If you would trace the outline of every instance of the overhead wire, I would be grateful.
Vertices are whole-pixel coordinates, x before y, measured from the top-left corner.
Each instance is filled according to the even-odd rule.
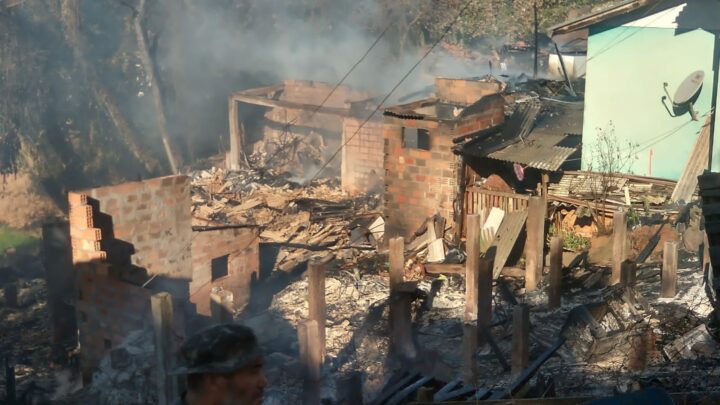
[[[365,52],[351,67],[335,85],[322,101],[312,110],[308,120],[313,118],[331,98],[332,96],[359,65],[363,62],[376,46],[377,46],[393,24],[393,22],[389,22],[380,34]],[[300,117],[297,114],[291,121],[287,121],[283,129],[283,134],[288,134],[290,131],[290,127],[294,125]],[[266,161],[265,165],[268,166],[277,156],[283,149],[282,146]],[[299,141],[304,143],[304,140]],[[289,142],[294,142],[294,140]]]
[[[310,180],[311,181],[315,180],[329,164],[342,150],[363,128],[382,107],[383,105],[415,70],[440,43],[450,31],[453,26],[463,15],[467,10],[472,3],[473,5],[473,0],[466,0],[465,4],[454,19],[445,27],[442,34],[423,55],[385,96],[376,107],[361,124],[358,128],[348,139],[343,142],[340,146],[320,168]]]
[[[633,36],[637,34],[641,30],[636,30],[632,32],[624,38],[618,40],[622,35],[626,33],[630,30],[631,26],[625,26],[624,29],[615,36],[606,47],[602,48],[598,53],[587,59],[586,63],[594,59]],[[648,16],[651,12],[655,10],[661,5],[668,0],[661,0],[649,8],[637,19],[641,19]],[[657,17],[650,21],[644,26],[639,28],[645,28],[673,10],[671,8],[658,15]]]

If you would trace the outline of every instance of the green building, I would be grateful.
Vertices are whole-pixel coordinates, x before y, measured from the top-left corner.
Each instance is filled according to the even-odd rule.
[[[583,169],[597,168],[597,143],[602,133],[612,133],[617,147],[634,155],[627,172],[639,175],[658,177],[675,180],[679,178],[711,110],[715,74],[720,58],[718,35],[720,31],[720,0],[697,0],[683,1],[661,0],[629,0],[551,28],[551,35],[556,43],[587,41],[582,165]],[[697,71],[704,71],[704,81],[693,108],[698,114],[696,122],[686,113],[673,117],[671,100],[662,100],[666,94],[664,83],[670,96],[674,97],[676,90],[686,77]],[[720,138],[713,143],[713,171],[720,171]],[[715,127],[720,128],[720,122],[716,122]]]

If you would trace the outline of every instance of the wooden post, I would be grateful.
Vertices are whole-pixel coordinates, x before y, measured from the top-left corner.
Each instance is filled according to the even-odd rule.
[[[210,302],[211,316],[214,322],[218,324],[225,323],[230,323],[234,321],[233,309],[234,305],[234,296],[232,292],[227,290],[222,290],[215,292],[211,292],[210,297]]]
[[[540,197],[530,197],[528,208],[528,216],[526,228],[527,232],[525,251],[526,266],[525,275],[525,287],[526,291],[534,291],[542,277],[542,272],[544,264],[544,237],[546,213],[547,209],[545,199]]]
[[[622,263],[627,257],[626,249],[627,233],[627,225],[625,211],[620,210],[615,212],[613,218],[613,262],[612,273],[610,283],[612,285],[619,283],[621,279]]]
[[[317,321],[318,331],[322,344],[322,348],[321,352],[324,357],[325,352],[326,330],[325,332],[326,314],[325,287],[325,266],[323,262],[317,259],[312,259],[308,264],[308,301],[309,307],[308,320]]]
[[[323,358],[324,342],[320,336],[319,323],[313,319],[299,323],[297,328],[300,354],[300,360],[305,374],[302,404],[312,405],[316,405],[320,403],[320,384]]]
[[[477,327],[485,329],[489,334],[492,321],[492,303],[493,273],[493,262],[485,258],[479,258],[478,269],[477,300]],[[483,345],[487,342],[484,334],[478,332],[478,344]]]
[[[244,144],[243,140],[244,134],[241,128],[238,118],[238,102],[230,95],[228,106],[229,122],[230,149],[227,160],[227,170],[236,171],[240,170],[244,154]]]
[[[10,361],[9,357],[5,356],[5,372],[6,378],[5,389],[6,393],[5,398],[7,404],[11,405],[16,404],[16,381],[15,370],[14,366]]]
[[[179,394],[177,377],[167,375],[172,369],[174,363],[173,360],[175,353],[173,341],[174,335],[172,328],[173,318],[172,298],[170,294],[166,293],[157,293],[151,297],[151,307],[155,337],[156,366],[158,402],[161,405],[171,404],[174,403]]]
[[[412,334],[412,316],[411,311],[413,296],[411,290],[405,291],[398,289],[390,292],[390,298],[391,344],[392,353],[398,356],[402,359],[411,360],[416,358],[417,354]]]
[[[562,267],[563,245],[563,238],[560,236],[556,236],[551,239],[550,246],[550,284],[548,294],[548,308],[552,310],[561,307],[562,282]]]
[[[477,365],[475,361],[475,356],[478,349],[478,329],[476,325],[465,323],[463,327],[462,350],[463,356],[462,378],[465,385],[473,386],[477,383],[478,371]]]
[[[711,263],[709,251],[709,243],[708,239],[707,232],[703,232],[703,237],[704,239],[703,244],[702,255],[703,259],[702,262],[703,268],[702,266],[703,272],[708,272],[712,278],[712,273],[709,273],[711,269]]]
[[[339,404],[346,405],[363,405],[362,382],[362,376],[360,372],[354,371],[345,376],[339,377],[337,383],[337,396],[340,401]]]
[[[18,293],[17,282],[14,281],[9,283],[5,284],[4,289],[5,305],[9,308],[18,308]]]
[[[467,256],[466,261],[465,294],[465,307],[464,320],[466,323],[475,321],[478,317],[478,292],[480,268],[480,249],[482,222],[481,215],[467,215],[467,231],[466,246]]]
[[[404,276],[404,237],[396,237],[389,240],[390,284],[390,289],[394,290],[403,282]]]
[[[678,253],[678,246],[677,242],[667,241],[664,246],[663,260],[662,277],[662,284],[661,297],[666,298],[672,298],[676,295],[677,275]]]
[[[530,326],[529,319],[529,307],[525,304],[519,304],[514,307],[513,314],[512,356],[511,360],[512,376],[518,376],[528,367],[529,357],[529,330]]]
[[[635,287],[637,277],[636,273],[637,267],[636,263],[630,260],[626,260],[622,262],[621,282],[624,287]]]

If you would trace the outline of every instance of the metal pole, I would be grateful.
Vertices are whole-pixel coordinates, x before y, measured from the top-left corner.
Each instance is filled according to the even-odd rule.
[[[554,43],[555,48],[558,56],[563,74],[566,82],[569,88],[570,92],[572,96],[576,96],[572,83],[569,78],[565,67],[564,60],[557,44],[558,43]]]
[[[709,140],[708,167],[708,171],[712,171],[712,160],[714,139],[716,122],[716,116],[718,92],[718,88],[720,76],[719,72],[720,70],[720,33],[716,34],[713,58],[713,67],[714,73],[711,106],[711,114]]]
[[[539,35],[538,33],[539,29],[538,16],[537,1],[535,1],[533,6],[534,16],[534,78],[537,78],[538,74],[538,53]]]

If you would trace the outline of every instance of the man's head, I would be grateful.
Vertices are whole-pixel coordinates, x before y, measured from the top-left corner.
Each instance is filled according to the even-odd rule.
[[[202,398],[203,403],[212,404],[261,404],[263,396],[263,392],[267,382],[262,371],[263,358],[255,336],[250,328],[234,324],[223,324],[208,328],[187,339],[180,349],[181,366],[175,374],[188,374],[189,396]]]

